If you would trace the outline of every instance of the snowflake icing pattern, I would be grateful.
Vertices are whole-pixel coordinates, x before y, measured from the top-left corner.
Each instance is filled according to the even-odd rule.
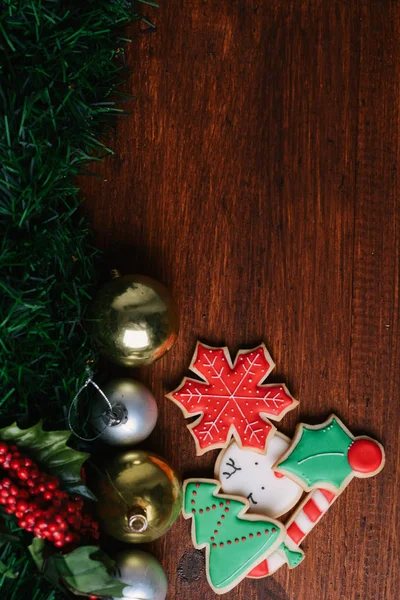
[[[284,384],[261,384],[275,366],[264,344],[250,350],[240,350],[233,365],[227,348],[213,348],[198,342],[190,367],[191,371],[199,375],[201,381],[185,377],[180,386],[166,396],[179,405],[186,419],[197,415],[200,417],[188,426],[195,439],[198,456],[212,449],[225,447],[232,434],[240,446],[264,453],[269,436],[276,430],[267,417],[278,421],[299,403],[292,397]]]

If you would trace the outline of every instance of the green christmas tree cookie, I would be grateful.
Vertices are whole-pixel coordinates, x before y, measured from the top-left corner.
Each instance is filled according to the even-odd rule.
[[[313,426],[301,423],[297,427],[296,432],[291,444],[285,454],[273,465],[273,469],[292,478],[307,491],[318,488],[327,489],[338,495],[354,477],[366,478],[376,474],[383,468],[385,460],[384,449],[378,442],[366,436],[354,437],[338,417],[332,415],[324,423]]]
[[[205,479],[191,479],[184,482],[183,514],[185,518],[192,518],[192,538],[195,547],[199,549],[206,548],[206,570],[209,583],[216,594],[223,594],[236,586],[251,570],[253,566],[261,561],[278,548],[283,541],[286,531],[281,523],[271,518],[246,513],[250,502],[237,496],[218,495],[221,485],[217,480]]]

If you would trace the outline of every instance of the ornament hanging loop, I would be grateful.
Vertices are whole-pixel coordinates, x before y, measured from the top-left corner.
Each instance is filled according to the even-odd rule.
[[[98,391],[105,401],[108,407],[105,413],[107,417],[104,428],[105,430],[110,420],[118,421],[120,417],[116,413],[114,416],[115,409],[112,405],[107,397],[101,389],[93,379],[94,373],[90,366],[87,364],[86,369],[88,376],[86,380],[75,395],[70,405],[68,412],[68,426],[72,433],[74,435],[81,440],[87,442],[93,441],[97,439],[102,435],[104,430],[93,437],[83,437],[76,432],[72,424],[72,412],[76,410],[80,394],[90,385],[91,385]]]

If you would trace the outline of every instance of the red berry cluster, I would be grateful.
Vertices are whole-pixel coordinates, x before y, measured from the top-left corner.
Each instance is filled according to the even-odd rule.
[[[29,458],[23,457],[14,444],[10,446],[4,442],[0,442],[0,465],[7,473],[8,477],[0,480],[0,503],[8,514],[14,514],[18,520],[18,525],[29,532],[33,532],[35,536],[50,541],[58,548],[63,548],[68,551],[79,543],[82,537],[98,539],[99,535],[97,522],[93,521],[90,514],[83,512],[84,501],[78,497],[71,497],[65,492],[59,489],[59,482],[57,478],[40,471],[35,463]]]

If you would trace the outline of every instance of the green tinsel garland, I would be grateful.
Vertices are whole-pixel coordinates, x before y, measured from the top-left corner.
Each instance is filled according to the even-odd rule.
[[[92,353],[81,323],[95,279],[95,254],[87,224],[77,211],[80,203],[75,178],[91,160],[98,160],[108,151],[99,139],[111,117],[121,111],[115,106],[114,99],[122,65],[115,58],[125,40],[121,30],[128,22],[141,18],[133,2],[126,0],[1,0],[0,5],[0,336],[0,418],[46,415],[51,416],[55,425],[64,426],[64,410],[85,376],[85,363]],[[57,593],[39,577],[32,561],[28,561],[24,549],[6,543],[0,549],[0,595],[3,600],[27,597],[37,600],[57,598]],[[13,573],[18,574],[16,579],[8,578]]]

